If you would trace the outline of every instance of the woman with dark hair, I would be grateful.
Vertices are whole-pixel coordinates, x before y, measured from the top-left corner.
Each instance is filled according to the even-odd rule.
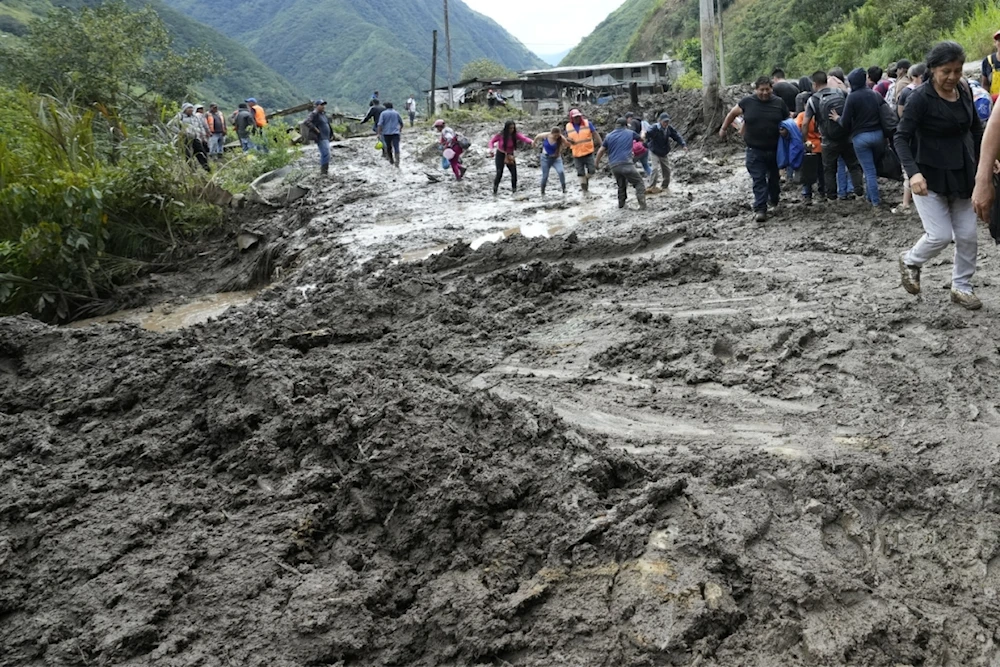
[[[955,246],[951,300],[967,309],[975,310],[983,305],[974,293],[971,281],[976,269],[977,240],[976,215],[971,204],[983,128],[962,71],[966,55],[964,50],[958,43],[947,41],[935,45],[927,56],[928,82],[913,90],[908,99],[894,139],[896,150],[908,178],[925,233],[913,247],[900,255],[899,264],[903,287],[911,294],[920,294],[920,272],[923,265],[941,252],[954,240]]]
[[[488,143],[491,157],[495,154],[496,174],[493,186],[493,195],[497,194],[499,185],[502,179],[504,166],[510,171],[512,186],[512,193],[517,191],[517,173],[514,153],[518,143],[522,143],[529,146],[533,145],[533,140],[518,132],[514,121],[510,120],[505,123],[502,133],[494,136]]]
[[[542,149],[540,157],[540,163],[542,172],[541,179],[541,194],[544,196],[549,177],[550,169],[555,168],[560,182],[561,190],[565,195],[566,189],[566,183],[562,155],[563,151],[571,148],[569,142],[562,136],[560,127],[553,127],[549,133],[537,135],[534,140],[534,144],[541,144]]]

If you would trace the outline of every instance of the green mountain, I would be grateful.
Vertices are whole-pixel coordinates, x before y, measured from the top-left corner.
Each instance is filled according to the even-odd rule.
[[[169,5],[247,45],[264,62],[312,96],[322,96],[342,107],[356,110],[365,107],[372,91],[378,89],[383,100],[401,100],[430,87],[432,30],[439,30],[438,83],[443,84],[447,77],[442,0],[231,0],[221,9],[217,2],[202,0],[165,0]],[[460,0],[452,0],[449,5],[454,77],[467,62],[486,57],[517,71],[547,65],[495,22],[469,8]]]
[[[174,45],[180,50],[196,47],[206,48],[222,59],[224,63],[219,72],[201,84],[196,92],[204,98],[204,102],[215,101],[230,109],[247,97],[256,97],[269,110],[301,103],[308,98],[284,78],[263,63],[248,49],[236,41],[156,0],[127,0],[128,4],[136,8],[150,6],[158,12],[174,37]],[[28,23],[34,18],[44,15],[55,6],[76,9],[82,6],[98,4],[100,0],[0,0],[0,38],[12,38],[26,33]]]
[[[905,57],[917,63],[936,40],[954,39],[965,45],[971,59],[981,58],[991,49],[991,36],[1000,22],[1000,4],[995,0],[722,0],[727,81],[749,81],[781,64],[791,76],[801,76],[820,68],[880,65]],[[696,53],[699,34],[698,0],[627,0],[564,58],[560,65],[579,65],[651,59],[666,53],[683,54],[693,52],[683,44],[693,38]]]

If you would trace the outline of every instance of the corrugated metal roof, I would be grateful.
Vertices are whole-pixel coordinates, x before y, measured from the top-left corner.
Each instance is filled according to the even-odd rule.
[[[662,64],[670,64],[673,60],[657,60],[653,61],[626,63],[615,63],[594,65],[578,66],[566,66],[547,69],[533,70],[526,70],[520,73],[525,75],[550,74],[575,71],[599,70],[633,68],[639,68]]]

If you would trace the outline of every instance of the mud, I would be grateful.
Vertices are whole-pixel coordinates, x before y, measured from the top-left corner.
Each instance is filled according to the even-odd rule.
[[[737,153],[677,155],[675,193],[650,197],[650,211],[617,210],[611,181],[599,178],[590,197],[537,194],[529,157],[521,160],[523,192],[491,197],[485,152],[475,149],[467,183],[427,180],[439,167],[417,156],[431,135],[404,136],[404,170],[389,172],[364,139],[341,143],[332,184],[307,176],[308,195],[281,210],[251,209],[246,214],[263,241],[242,254],[229,237],[186,285],[271,282],[251,299],[183,329],[153,332],[127,321],[55,329],[20,316],[0,323],[0,665],[296,666],[301,665],[994,665],[1000,658],[1000,494],[994,469],[1000,458],[997,256],[983,229],[977,287],[986,307],[972,314],[948,303],[949,258],[926,267],[922,300],[899,288],[895,255],[919,234],[918,220],[872,213],[855,203],[807,208],[794,203],[762,226],[748,216],[748,183]]]

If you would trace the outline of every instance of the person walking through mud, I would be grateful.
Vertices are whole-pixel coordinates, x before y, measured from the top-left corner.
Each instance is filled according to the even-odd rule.
[[[830,75],[818,70],[813,76],[814,95],[808,99],[804,113],[804,124],[808,125],[814,117],[822,139],[822,158],[824,186],[828,200],[840,199],[845,200],[851,198],[862,191],[862,171],[848,133],[842,126],[830,117],[832,111],[842,112],[846,99],[846,94],[838,88],[830,84]]]
[[[529,146],[533,145],[533,140],[518,132],[514,121],[508,120],[504,126],[502,132],[492,137],[488,143],[489,155],[495,158],[496,173],[493,184],[493,195],[497,195],[499,186],[503,176],[505,166],[510,173],[512,185],[512,192],[517,193],[517,172],[515,154],[518,142]]]
[[[409,118],[409,122],[411,129],[414,125],[415,120],[417,113],[417,105],[416,101],[412,95],[407,100],[405,104],[405,109],[407,112]]]
[[[619,209],[625,208],[627,198],[627,187],[630,183],[635,189],[640,210],[646,209],[645,187],[643,179],[636,168],[633,159],[633,143],[641,140],[641,136],[628,127],[628,121],[622,116],[616,120],[616,129],[607,135],[595,158],[595,168],[599,167],[601,159],[606,153],[609,157],[609,163],[617,184]]]
[[[755,83],[755,93],[742,99],[727,115],[719,132],[720,138],[725,138],[727,130],[738,116],[742,115],[744,119],[744,140],[746,144],[746,166],[753,183],[755,217],[758,222],[766,222],[769,203],[773,210],[778,207],[780,196],[780,174],[777,161],[777,153],[781,124],[790,117],[788,107],[782,99],[772,95],[772,87],[770,77],[759,77]]]
[[[595,172],[595,152],[601,143],[601,136],[591,121],[587,120],[578,109],[572,109],[569,115],[570,119],[565,128],[563,135],[570,144],[574,162],[583,192],[589,192],[589,179]]]
[[[894,139],[897,154],[910,181],[915,205],[920,216],[925,232],[918,242],[898,257],[903,288],[911,294],[919,294],[921,267],[944,250],[954,239],[955,245],[951,300],[969,310],[979,309],[983,304],[974,293],[971,280],[976,270],[977,240],[976,217],[972,200],[976,182],[983,128],[967,83],[963,81],[963,70],[966,54],[962,46],[954,42],[947,41],[936,44],[927,55],[926,64],[929,71],[929,81],[912,92],[908,99]]]
[[[305,122],[305,126],[310,130],[319,150],[320,164],[320,172],[322,176],[328,175],[330,158],[330,142],[332,135],[331,125],[325,112],[327,102],[321,99],[316,101],[314,110],[310,113]]]
[[[361,125],[371,120],[373,121],[372,132],[377,134],[377,130],[380,117],[385,108],[377,98],[378,97],[373,97],[371,106],[369,108],[368,112],[361,122]],[[383,141],[383,149],[382,147],[383,158],[388,159],[388,154]]]
[[[385,102],[385,109],[380,115],[376,129],[376,132],[383,142],[384,150],[390,163],[398,169],[400,165],[400,144],[401,134],[404,124],[402,116],[395,110],[392,102]]]
[[[465,174],[466,168],[460,163],[460,157],[464,150],[456,132],[452,128],[448,127],[443,119],[437,119],[433,126],[440,133],[439,138],[439,145],[441,148],[443,158],[448,161],[457,181],[461,181]]]
[[[855,154],[863,169],[865,184],[865,198],[872,207],[878,208],[881,204],[876,165],[884,152],[886,139],[883,133],[880,110],[881,106],[886,104],[880,95],[867,87],[867,73],[862,68],[856,68],[847,76],[852,90],[846,97],[842,114],[836,108],[830,109],[829,120],[839,124],[842,129],[849,134]]]
[[[553,127],[549,133],[539,134],[534,140],[534,145],[541,145],[540,167],[542,172],[541,179],[541,193],[544,197],[549,177],[550,170],[554,167],[559,179],[562,193],[566,194],[566,184],[562,152],[571,148],[568,142],[562,135],[559,127]]]
[[[671,119],[668,113],[664,112],[659,115],[658,124],[647,131],[645,135],[648,147],[655,159],[650,187],[654,187],[662,177],[663,191],[669,193],[671,174],[668,157],[671,149],[671,139],[687,151],[687,144],[681,135],[670,124]]]

